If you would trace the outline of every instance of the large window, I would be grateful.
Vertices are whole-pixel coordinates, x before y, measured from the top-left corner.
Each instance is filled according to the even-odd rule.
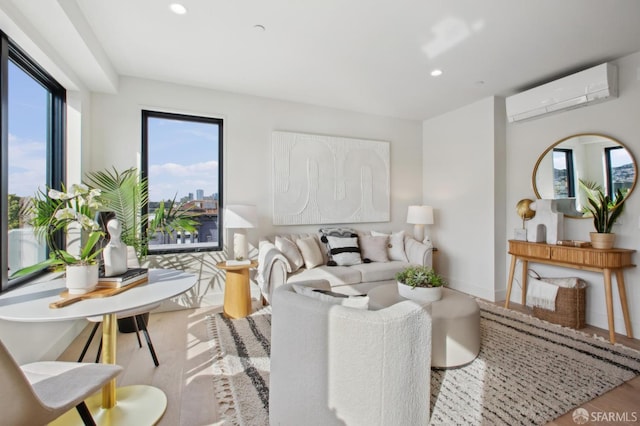
[[[143,162],[143,177],[147,177],[149,190],[148,223],[149,253],[165,253],[187,251],[221,250],[223,244],[222,240],[220,208],[222,204],[222,153],[223,123],[221,119],[150,111],[143,110],[142,114]]]
[[[2,290],[18,283],[24,279],[11,279],[11,274],[17,270],[40,262],[48,256],[46,244],[36,238],[24,212],[25,207],[36,193],[49,187],[59,188],[64,179],[64,113],[65,91],[61,86],[4,35],[0,33],[1,42],[0,65],[0,89],[1,105],[7,107],[0,110],[0,128],[2,168],[2,243]]]

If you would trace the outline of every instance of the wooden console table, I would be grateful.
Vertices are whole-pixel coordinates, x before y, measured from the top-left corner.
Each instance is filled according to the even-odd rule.
[[[632,262],[631,258],[635,250],[625,249],[596,249],[589,247],[584,248],[536,243],[514,240],[509,240],[509,252],[511,259],[505,307],[508,309],[517,260],[522,261],[522,305],[526,305],[528,263],[532,262],[603,273],[604,280],[610,342],[615,344],[615,332],[613,312],[612,289],[612,273],[615,273],[627,336],[632,338],[633,336],[627,301],[623,272],[624,269],[635,266]]]

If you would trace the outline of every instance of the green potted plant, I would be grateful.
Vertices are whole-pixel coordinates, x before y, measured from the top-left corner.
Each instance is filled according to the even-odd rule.
[[[612,227],[624,209],[625,197],[620,189],[617,190],[613,200],[603,192],[602,187],[594,182],[584,181],[580,180],[580,185],[586,192],[589,205],[585,206],[585,209],[592,214],[595,232],[590,232],[591,243],[593,248],[602,249],[611,249],[615,241],[615,235],[612,231]]]
[[[91,187],[100,190],[100,197],[104,211],[111,211],[120,222],[122,227],[121,240],[128,246],[133,247],[139,260],[143,259],[147,255],[149,239],[158,232],[164,235],[179,231],[195,232],[198,223],[189,211],[184,209],[182,205],[174,200],[167,202],[161,201],[152,218],[147,215],[142,215],[142,208],[148,204],[148,185],[147,180],[140,177],[136,168],[130,168],[122,172],[114,170],[99,171],[87,173],[86,180]],[[147,226],[146,233],[141,232],[143,224]]]
[[[100,190],[90,189],[86,186],[73,184],[68,192],[63,185],[61,191],[50,189],[44,191],[40,190],[30,201],[26,208],[26,212],[29,218],[29,223],[34,229],[35,235],[46,241],[50,252],[50,257],[44,261],[15,272],[11,277],[20,277],[50,267],[59,269],[64,267],[66,271],[66,283],[70,294],[82,294],[93,290],[98,282],[98,270],[97,257],[101,250],[95,246],[104,234],[99,225],[94,219],[96,211],[102,207],[99,201]],[[80,244],[77,254],[73,254],[57,245],[55,235],[59,232],[65,232],[67,236],[78,235]]]
[[[403,297],[415,300],[421,302],[430,302],[438,300],[442,297],[442,287],[446,285],[446,281],[430,267],[424,266],[412,265],[397,273],[395,276],[397,282],[399,294]]]
[[[120,172],[115,167],[111,170],[97,171],[87,173],[85,179],[91,187],[99,190],[103,207],[102,211],[111,211],[119,221],[122,227],[121,240],[128,246],[133,248],[140,263],[145,258],[148,252],[148,241],[159,231],[163,236],[174,231],[185,231],[194,232],[198,223],[193,219],[191,214],[173,199],[165,208],[165,202],[161,201],[152,218],[142,214],[142,210],[148,203],[148,183],[146,179],[140,177],[137,168],[130,168]],[[124,332],[136,332],[132,317],[118,319],[119,331]],[[146,324],[148,320],[148,312],[141,315]],[[146,223],[146,232],[141,231]]]

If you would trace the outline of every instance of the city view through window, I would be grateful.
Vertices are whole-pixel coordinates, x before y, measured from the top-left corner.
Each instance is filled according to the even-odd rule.
[[[49,91],[21,69],[13,62],[9,60],[8,73],[8,115],[9,119],[8,156],[8,260],[9,276],[18,269],[36,264],[46,259],[46,244],[34,235],[33,228],[28,225],[24,209],[29,200],[40,190],[46,188],[48,113]]]
[[[191,249],[215,249],[221,245],[219,216],[221,171],[220,163],[222,120],[144,111],[143,118],[146,122],[145,142],[147,159],[147,173],[149,188],[149,204],[148,208],[150,228],[149,252]]]

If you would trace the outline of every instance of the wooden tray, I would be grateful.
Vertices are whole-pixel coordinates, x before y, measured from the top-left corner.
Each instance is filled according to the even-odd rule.
[[[49,304],[49,308],[54,309],[65,307],[78,301],[86,299],[108,297],[118,294],[148,281],[147,276],[145,278],[123,287],[115,288],[98,288],[90,292],[83,294],[76,294],[70,295],[67,290],[63,291],[60,295],[62,299]]]

